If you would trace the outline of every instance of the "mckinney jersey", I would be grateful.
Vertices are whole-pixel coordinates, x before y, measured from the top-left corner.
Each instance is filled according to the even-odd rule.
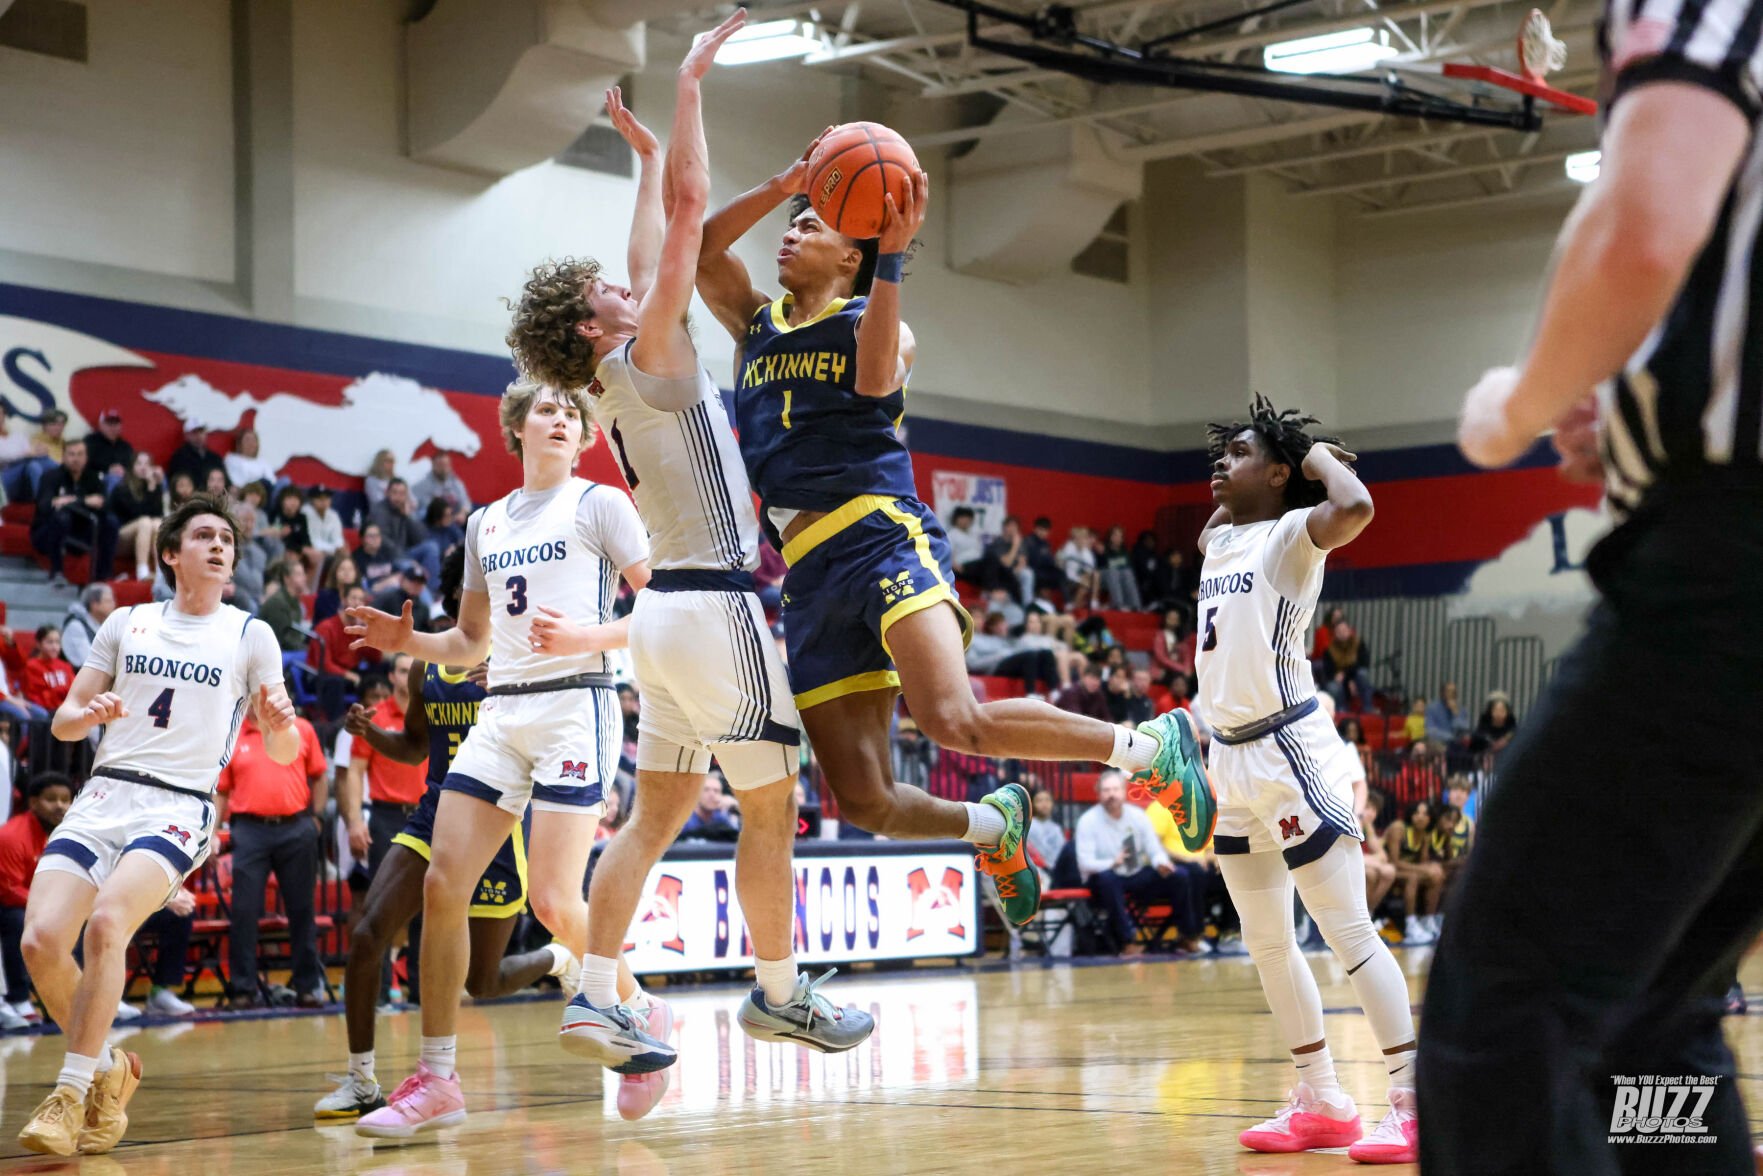
[[[427,779],[430,784],[441,783],[466,736],[477,721],[479,705],[487,696],[485,690],[465,673],[454,676],[439,664],[427,663],[421,685],[421,700],[428,726],[429,750],[427,760]]]
[[[1729,100],[1752,125],[1753,133],[1713,229],[1670,310],[1619,374],[1598,389],[1607,492],[1620,517],[1638,507],[1648,488],[1667,478],[1681,480],[1718,466],[1763,468],[1763,257],[1756,248],[1763,219],[1763,137],[1755,133],[1763,105],[1763,0],[1608,0],[1598,46],[1615,93],[1603,113],[1633,89],[1655,81],[1699,85]]]
[[[92,772],[100,776],[107,768],[149,774],[176,788],[211,794],[231,755],[248,706],[265,683],[282,683],[281,651],[268,625],[225,603],[204,617],[179,613],[170,601],[114,610],[100,628],[84,666],[112,676],[110,691],[120,697],[126,713],[105,727]]]
[[[595,420],[608,437],[650,537],[652,570],[754,570],[759,562],[758,525],[746,472],[719,392],[708,373],[700,367],[695,380],[665,380],[647,375],[633,366],[628,343],[601,361],[588,390]],[[696,394],[679,397],[691,405],[675,412],[652,406],[655,388],[667,390],[670,399],[683,384]]]
[[[1200,715],[1211,727],[1233,730],[1312,698],[1316,691],[1308,656],[1309,626],[1321,589],[1326,552],[1316,547],[1307,532],[1308,509],[1290,510],[1276,520],[1220,528],[1211,535],[1204,552],[1198,599],[1197,700]]]
[[[792,328],[787,321],[789,294],[756,312],[747,329],[735,396],[740,445],[752,483],[767,509],[830,510],[857,496],[873,494],[912,498],[917,496],[911,459],[898,429],[905,413],[903,388],[883,397],[866,397],[855,391],[857,327],[867,299],[834,299],[820,314]]]
[[[476,512],[467,528],[464,590],[488,593],[492,636],[489,676],[491,687],[610,672],[608,657],[602,653],[567,656],[535,652],[531,646],[531,622],[540,606],[552,608],[578,624],[595,625],[612,621],[620,570],[648,558],[649,546],[640,520],[628,497],[610,487],[573,477],[553,489],[535,493],[517,490]]]

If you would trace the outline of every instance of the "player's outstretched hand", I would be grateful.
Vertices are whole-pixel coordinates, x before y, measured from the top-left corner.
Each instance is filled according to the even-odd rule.
[[[266,683],[261,686],[257,702],[258,722],[266,732],[278,732],[292,727],[295,717],[295,708],[283,685],[279,683]]]
[[[714,29],[697,35],[691,48],[679,68],[679,73],[682,78],[701,80],[712,66],[716,54],[727,40],[745,25],[747,14],[745,8],[737,8],[734,13]]]
[[[1520,457],[1534,440],[1534,435],[1525,435],[1512,424],[1510,407],[1521,373],[1512,366],[1489,369],[1467,395],[1460,418],[1458,438],[1460,450],[1471,463],[1484,468],[1496,468],[1508,465]]]
[[[120,696],[111,692],[104,692],[95,696],[84,709],[83,718],[91,727],[101,726],[120,718],[126,717],[128,713]]]
[[[835,128],[829,126],[812,140],[799,158],[777,177],[777,181],[786,195],[805,195],[809,176],[809,162],[822,140]]]
[[[354,738],[364,738],[372,726],[370,713],[360,702],[350,705],[343,718],[344,729]]]
[[[370,606],[351,607],[344,610],[346,622],[345,633],[352,638],[351,651],[370,647],[385,653],[402,652],[414,632],[413,604],[407,599],[403,605],[401,615],[396,617]]]
[[[623,104],[620,86],[615,86],[605,91],[606,106],[610,120],[614,128],[638,156],[651,158],[658,157],[662,151],[658,138]]]
[[[1556,425],[1552,441],[1560,460],[1560,472],[1565,479],[1575,482],[1600,482],[1605,474],[1599,444],[1599,412],[1596,396],[1592,394],[1578,404]]]
[[[488,663],[485,659],[469,670],[467,674],[467,680],[481,689],[488,689]]]
[[[885,195],[883,219],[878,244],[878,251],[883,254],[904,252],[908,249],[926,219],[930,190],[930,183],[927,173],[920,169],[910,176],[903,204],[897,204],[891,191]]]

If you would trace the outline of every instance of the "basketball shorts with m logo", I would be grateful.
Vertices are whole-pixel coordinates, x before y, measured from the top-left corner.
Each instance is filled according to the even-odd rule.
[[[623,736],[622,710],[614,688],[590,685],[525,694],[492,695],[480,704],[477,721],[463,742],[442,785],[442,790],[463,792],[517,815],[533,810],[601,814],[605,789],[614,786]]]
[[[948,540],[934,513],[918,499],[867,494],[853,499],[802,530],[782,551],[789,568],[785,578],[782,616],[788,649],[790,683],[799,710],[850,694],[899,686],[888,641],[888,630],[906,617],[946,602],[957,611],[965,644],[972,636],[973,622],[954,592]]]
[[[1342,741],[1320,708],[1261,738],[1233,746],[1212,740],[1207,767],[1219,803],[1213,850],[1220,855],[1280,851],[1292,869],[1313,862],[1341,836],[1364,840],[1354,809],[1353,785],[1362,772],[1355,751]]]
[[[512,916],[524,909],[527,878],[527,845],[530,839],[531,813],[529,808],[513,833],[502,845],[481,877],[468,913],[474,918],[496,918]],[[440,783],[431,779],[421,800],[401,831],[392,838],[393,844],[401,845],[430,862],[435,817],[442,788]]]

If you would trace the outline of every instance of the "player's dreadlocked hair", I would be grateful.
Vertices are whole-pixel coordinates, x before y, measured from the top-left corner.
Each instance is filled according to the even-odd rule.
[[[1208,455],[1213,461],[1222,456],[1230,440],[1245,430],[1253,431],[1276,462],[1289,465],[1292,473],[1284,488],[1284,509],[1289,510],[1318,505],[1327,499],[1326,490],[1322,482],[1305,477],[1302,471],[1303,461],[1313,443],[1324,442],[1339,444],[1339,437],[1308,434],[1305,427],[1320,424],[1319,419],[1295,409],[1276,409],[1265,396],[1256,393],[1248,420],[1208,424]]]
[[[538,382],[556,389],[580,389],[592,382],[596,365],[592,342],[575,331],[578,324],[595,317],[587,296],[587,286],[602,274],[598,261],[567,257],[542,263],[530,273],[517,303],[507,303],[515,314],[506,342],[512,351],[517,367]]]

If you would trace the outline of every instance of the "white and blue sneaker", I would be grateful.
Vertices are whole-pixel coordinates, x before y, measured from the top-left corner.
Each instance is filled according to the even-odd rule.
[[[874,1030],[874,1017],[853,1007],[837,1008],[816,989],[836,973],[836,967],[811,982],[806,974],[799,974],[792,997],[786,1004],[769,1006],[761,988],[754,987],[740,1008],[738,1018],[741,1027],[751,1037],[764,1041],[795,1043],[821,1052],[834,1053],[849,1050],[866,1040]]]
[[[604,1009],[594,1005],[582,994],[578,994],[566,1004],[560,1030],[560,1043],[566,1051],[593,1061],[620,1074],[644,1074],[670,1067],[677,1059],[677,1050],[670,1044],[651,1035],[640,1016],[627,1005],[617,1004]]]

